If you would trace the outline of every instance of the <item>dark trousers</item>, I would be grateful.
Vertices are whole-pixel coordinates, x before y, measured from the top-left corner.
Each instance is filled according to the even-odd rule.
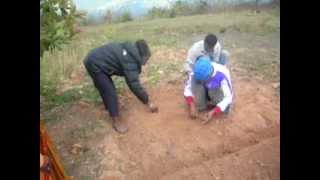
[[[118,102],[118,98],[116,93],[116,89],[114,84],[113,81],[110,76],[102,72],[91,72],[91,71],[87,69],[87,70],[91,77],[93,81],[95,86],[98,90],[103,101],[105,107],[107,111],[109,111],[110,116],[113,117],[119,116]]]

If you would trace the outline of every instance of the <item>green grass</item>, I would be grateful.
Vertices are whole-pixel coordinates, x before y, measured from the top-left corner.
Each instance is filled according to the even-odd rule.
[[[92,85],[90,78],[86,78],[82,81],[90,85],[84,87],[64,92],[61,94],[57,93],[61,88],[64,82],[70,80],[72,72],[83,71],[82,62],[89,50],[109,42],[134,41],[141,38],[145,39],[150,45],[151,49],[158,47],[173,48],[188,48],[190,45],[190,37],[210,32],[217,33],[222,29],[232,29],[242,32],[251,33],[263,36],[278,30],[280,26],[278,9],[265,10],[258,14],[253,14],[249,11],[242,11],[221,13],[212,15],[201,15],[172,18],[157,19],[144,21],[132,21],[124,23],[105,25],[101,25],[90,27],[84,27],[83,32],[75,36],[70,43],[63,46],[62,50],[53,50],[49,52],[45,52],[40,61],[41,73],[40,94],[45,97],[47,106],[51,108],[65,103],[69,103],[81,99],[95,102],[99,102],[99,95]],[[161,71],[175,67],[179,70],[178,66],[172,66],[164,64],[161,70],[155,66],[148,66],[147,75],[148,82],[156,85],[161,77]],[[121,92],[126,86],[122,78],[115,77],[115,83],[118,91]]]

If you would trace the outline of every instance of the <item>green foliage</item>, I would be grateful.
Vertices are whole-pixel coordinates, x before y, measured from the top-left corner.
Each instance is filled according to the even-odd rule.
[[[204,14],[209,12],[212,7],[208,4],[208,2],[204,0],[201,0],[197,2],[195,7],[194,10],[194,14]]]
[[[55,49],[45,52],[40,61],[40,94],[45,98],[45,103],[57,105],[63,101],[69,102],[75,100],[81,96],[81,100],[93,102],[97,102],[101,101],[99,94],[92,83],[92,79],[87,75],[72,87],[76,90],[61,93],[61,89],[64,89],[65,82],[73,82],[71,75],[75,72],[81,72],[85,71],[82,61],[88,52],[92,49],[109,42],[134,41],[143,37],[149,43],[152,52],[156,48],[160,47],[169,48],[189,48],[193,41],[193,38],[208,32],[218,33],[222,29],[239,31],[243,33],[250,33],[263,36],[279,30],[280,26],[279,16],[279,9],[272,10],[264,11],[255,15],[250,14],[251,11],[240,11],[216,14],[215,16],[202,15],[178,17],[170,19],[155,19],[147,21],[132,21],[124,23],[111,24],[98,26],[84,27],[84,32],[76,36],[60,51]],[[150,64],[146,66],[146,71],[142,75],[148,84],[157,84],[161,78],[166,77],[179,72],[180,65],[169,62],[160,65],[156,65],[150,60]],[[122,77],[114,77],[114,82],[119,93],[127,87]],[[52,96],[63,96],[59,98],[55,98]],[[154,58],[162,58],[155,55]],[[81,84],[84,87],[78,88]]]
[[[82,96],[81,95],[77,90],[78,89],[72,89],[58,95],[54,93],[47,94],[47,96],[45,96],[46,102],[44,109],[48,109],[61,105],[69,103],[71,103],[80,99],[81,99]]]
[[[75,33],[74,26],[78,18],[82,18],[85,14],[82,12],[77,12],[75,6],[71,0],[41,0],[40,3],[40,56],[42,56],[43,52],[54,48],[61,48],[62,45],[68,42],[72,37]]]
[[[154,7],[150,10],[149,10],[146,16],[146,17],[150,19],[161,18],[172,18],[176,17],[176,13],[173,9],[169,9],[157,7]]]
[[[112,77],[112,78],[116,88],[117,93],[121,93],[119,94],[123,93],[124,88],[125,90],[126,84],[126,83],[123,77],[115,76]]]
[[[155,64],[151,64],[151,66],[150,64],[147,70],[147,80],[149,84],[154,85],[158,83],[160,79],[160,75],[159,71],[161,70],[160,66]]]
[[[128,11],[124,12],[120,17],[120,22],[125,22],[134,20],[133,19],[131,13]]]
[[[180,1],[176,1],[174,5],[172,7],[173,11],[175,12],[177,16],[186,15],[191,15],[193,11],[193,9],[191,5],[192,4],[190,4],[186,2],[182,1],[178,0]]]
[[[172,4],[171,8],[167,9],[168,8],[163,8],[155,7],[148,11],[146,17],[150,19],[159,18],[173,18],[177,16],[182,16],[198,14],[203,14],[209,12],[209,11],[211,7],[205,0],[201,0],[190,3],[189,3],[185,1],[177,1],[173,4]]]

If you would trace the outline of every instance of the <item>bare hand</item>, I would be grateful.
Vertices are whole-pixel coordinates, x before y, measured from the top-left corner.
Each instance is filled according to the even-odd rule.
[[[202,124],[206,124],[211,120],[212,120],[213,111],[209,111],[202,122]]]
[[[155,105],[151,103],[149,105],[149,109],[151,113],[155,113],[158,112],[158,107]]]

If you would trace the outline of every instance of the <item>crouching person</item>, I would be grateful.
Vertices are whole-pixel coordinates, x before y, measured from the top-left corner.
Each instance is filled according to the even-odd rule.
[[[211,61],[209,56],[201,56],[194,64],[192,71],[190,74],[191,76],[186,83],[184,91],[184,95],[189,108],[189,114],[191,118],[195,118],[197,116],[198,112],[202,112],[208,110],[207,117],[203,122],[206,123],[213,118],[218,117],[223,114],[229,113],[232,101],[233,96],[232,87],[229,70],[223,65]]]
[[[194,43],[190,49],[188,51],[187,57],[185,63],[185,70],[186,70],[188,74],[192,71],[192,67],[196,60],[201,56],[206,55],[210,57],[210,60],[215,62],[226,66],[229,64],[229,60],[230,54],[226,49],[223,49],[221,44],[215,34],[209,34],[205,36],[204,40],[199,41]]]
[[[103,101],[106,110],[109,111],[112,121],[113,128],[120,133],[124,133],[128,131],[128,127],[124,123],[122,119],[119,115],[118,98],[116,93],[116,89],[111,76],[115,75],[124,77],[129,88],[142,103],[146,105],[151,112],[158,112],[158,107],[151,103],[147,93],[140,83],[139,79],[139,75],[141,72],[141,67],[146,64],[151,55],[148,44],[143,40],[138,40],[134,44],[129,42],[123,43],[111,43],[91,50],[84,61],[85,68],[92,79],[96,88],[97,88]]]

